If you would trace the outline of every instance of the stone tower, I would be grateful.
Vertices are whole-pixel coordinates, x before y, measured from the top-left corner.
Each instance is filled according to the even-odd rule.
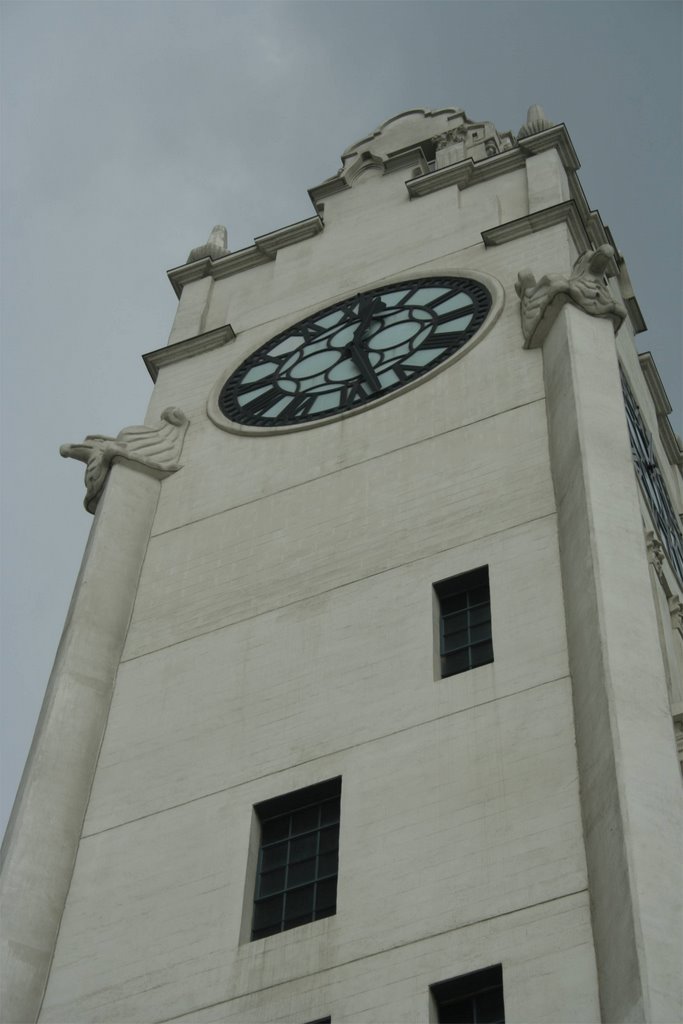
[[[222,227],[168,275],[180,301],[168,345],[143,357],[155,385],[145,425],[63,446],[62,453],[86,463],[86,508],[96,516],[4,848],[2,921],[5,1022],[398,1022],[471,1020],[521,1022],[672,1021],[681,1019],[681,729],[683,662],[682,446],[669,426],[667,396],[649,354],[637,355],[633,336],[645,328],[618,246],[583,194],[570,135],[534,107],[517,137],[451,108],[400,113],[344,152],[340,171],[309,192],[316,213],[231,254]]]

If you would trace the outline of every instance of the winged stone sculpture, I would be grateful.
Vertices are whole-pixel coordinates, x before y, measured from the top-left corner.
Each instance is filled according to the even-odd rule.
[[[535,347],[543,341],[549,326],[547,313],[552,303],[556,313],[568,300],[592,316],[610,318],[617,331],[627,314],[625,307],[612,296],[607,281],[607,272],[615,251],[609,244],[603,244],[596,250],[590,249],[581,254],[575,262],[569,275],[555,274],[544,275],[538,282],[530,270],[526,269],[519,273],[515,289],[520,299],[522,328],[527,347]],[[540,328],[545,319],[545,329]]]
[[[86,464],[85,477],[86,495],[83,503],[87,511],[94,514],[113,461],[118,458],[166,474],[174,472],[180,468],[179,458],[189,421],[183,412],[175,407],[169,407],[162,412],[158,427],[134,426],[123,428],[115,438],[103,435],[89,435],[79,444],[63,444],[60,448],[60,454],[66,458],[73,458]]]

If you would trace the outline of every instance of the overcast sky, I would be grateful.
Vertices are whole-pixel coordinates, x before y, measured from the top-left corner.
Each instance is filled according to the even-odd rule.
[[[2,352],[3,479],[2,502],[2,829],[12,803],[45,689],[91,520],[83,508],[83,464],[60,459],[58,445],[94,433],[112,434],[143,419],[152,384],[139,356],[166,343],[176,302],[164,270],[184,262],[190,249],[204,241],[214,223],[226,223],[232,250],[249,245],[254,237],[313,214],[306,190],[337,171],[340,151],[387,118],[410,107],[462,106],[469,116],[517,132],[531,103],[541,103],[551,119],[566,123],[583,166],[580,176],[591,206],[599,210],[625,257],[649,331],[638,339],[640,350],[652,350],[674,407],[673,427],[681,432],[681,3],[663,2],[388,2],[73,2],[23,0],[2,5]]]

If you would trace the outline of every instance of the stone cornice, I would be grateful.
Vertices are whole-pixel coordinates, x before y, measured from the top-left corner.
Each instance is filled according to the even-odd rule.
[[[634,333],[640,333],[647,328],[634,294],[623,295],[624,291],[631,291],[630,283],[624,288],[624,259],[619,255],[610,231],[602,222],[599,213],[590,210],[578,180],[574,177],[576,190],[572,190],[572,199],[551,207],[544,208],[526,216],[482,231],[482,238],[486,246],[497,246],[562,223],[566,223],[576,249],[580,253],[588,247],[599,248],[603,245],[610,245],[616,253],[611,262],[611,272],[619,277],[624,305]]]
[[[417,146],[397,151],[389,154],[384,162],[384,168],[386,173],[390,173],[404,169],[413,169],[419,165],[421,176],[429,172],[429,166],[424,153],[421,147]]]
[[[571,199],[559,204],[538,210],[521,218],[482,231],[482,237],[486,245],[499,245],[561,223],[566,223],[577,250],[581,253],[587,246],[597,248],[601,245],[610,244],[614,247],[612,237],[603,224],[598,212],[589,210],[581,189],[579,194],[573,194]]]
[[[514,148],[483,160],[475,161],[469,158],[409,180],[405,184],[411,198],[417,198],[440,190],[455,185],[463,189],[525,166],[525,155]]]
[[[646,352],[638,355],[641,369],[653,399],[657,415],[663,415],[667,416],[671,413],[672,409],[669,399],[658,371],[651,352]]]
[[[167,273],[178,298],[186,284],[211,276],[215,281],[250,268],[274,260],[278,250],[318,234],[324,228],[320,216],[316,215],[257,238],[254,245],[227,255],[217,260],[207,258],[171,269]]]
[[[580,208],[585,205],[586,216],[589,212],[583,191],[574,175],[580,164],[565,125],[560,124],[544,131],[524,138],[515,147],[483,160],[475,161],[470,158],[407,181],[406,186],[412,199],[455,185],[463,189],[524,167],[527,157],[553,148],[557,149],[562,163],[570,178],[570,189]],[[606,238],[590,240],[602,245]]]
[[[323,223],[320,217],[316,216],[297,222],[254,239],[255,248],[264,253],[270,259],[274,259],[278,250],[315,236],[323,230]]]
[[[478,160],[470,158],[430,171],[422,149],[418,146],[396,151],[374,161],[386,173],[419,166],[424,172],[404,182],[410,198],[415,199],[455,185],[462,190],[525,167],[528,158],[555,148],[567,175],[570,199],[565,202],[482,232],[485,245],[498,245],[560,223],[566,223],[578,252],[608,244],[615,250],[623,298],[634,333],[639,333],[647,329],[630,284],[624,288],[625,267],[617,246],[597,211],[591,210],[576,172],[580,164],[565,125],[559,124],[518,139],[515,145],[493,156]],[[368,165],[369,153],[359,156],[355,163],[307,192],[319,214],[254,239],[254,245],[218,259],[205,258],[168,270],[168,276],[179,298],[185,285],[209,276],[214,280],[233,275],[275,259],[278,250],[314,236],[323,229],[322,213],[325,199],[353,187],[348,175],[357,177]],[[360,147],[360,143],[345,153],[350,156]],[[453,117],[463,113],[454,109]]]
[[[628,314],[635,334],[641,333],[648,329],[639,306],[635,297],[626,262],[623,256],[619,253],[609,228],[605,228],[609,241],[617,254],[617,264],[619,272],[619,284],[623,300],[627,308]]]
[[[562,203],[541,209],[518,219],[482,231],[482,239],[487,247],[501,245],[560,224],[566,224],[576,248],[580,253],[591,245],[590,237],[575,201],[571,199]]]
[[[651,353],[646,352],[638,355],[639,361],[643,375],[653,400],[656,412],[659,434],[669,462],[679,468],[683,468],[683,450],[679,439],[672,427],[668,417],[671,412],[672,408],[662,381]]]
[[[160,368],[178,362],[196,355],[222,346],[235,338],[235,333],[229,324],[214,330],[181,341],[147,353],[142,356],[144,362],[153,381],[156,381]]]
[[[641,333],[648,330],[638,303],[634,296],[624,298],[624,302],[626,306],[630,321],[635,334]]]
[[[456,185],[462,190],[506,173],[523,168],[528,158],[551,149],[556,149],[567,174],[570,198],[566,203],[547,209],[554,212],[540,211],[529,216],[537,219],[523,218],[484,232],[482,236],[486,245],[497,245],[563,221],[567,223],[577,250],[582,251],[588,245],[596,249],[605,244],[611,244],[617,254],[617,263],[620,267],[623,261],[609,229],[603,224],[599,212],[591,210],[576,172],[581,166],[565,125],[560,124],[518,140],[514,148],[480,161],[467,159],[407,181],[406,187],[411,198],[417,198]],[[647,329],[636,299],[631,289],[623,298],[635,334]],[[567,209],[566,216],[561,215],[562,206]]]
[[[191,264],[186,264],[170,270],[166,273],[179,299],[185,285],[209,276],[216,279],[233,275],[257,265],[270,262],[272,258],[254,246],[230,254],[218,260],[213,260],[206,258]]]
[[[535,155],[552,148],[557,149],[564,167],[568,171],[575,171],[581,166],[565,125],[561,123],[543,131],[518,139],[517,146],[524,154]]]
[[[404,149],[388,154],[386,158],[375,157],[371,159],[360,158],[337,175],[308,190],[309,197],[315,208],[320,212],[325,199],[340,192],[350,189],[362,170],[373,164],[385,173],[391,173],[402,170],[414,170],[416,166],[420,168],[420,175],[425,177],[429,172],[429,166],[421,146],[411,146]]]
[[[314,207],[318,209],[319,205],[328,197],[351,188],[347,181],[339,173],[339,175],[326,180],[319,185],[308,190],[308,194]]]
[[[209,272],[209,268],[212,261],[208,257],[203,260],[178,266],[167,271],[167,275],[178,298],[179,298],[185,285],[203,278]]]

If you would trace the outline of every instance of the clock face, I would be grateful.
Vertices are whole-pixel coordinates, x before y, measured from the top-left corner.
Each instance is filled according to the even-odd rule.
[[[249,356],[224,384],[217,403],[224,416],[236,423],[257,427],[292,426],[360,410],[364,405],[413,382],[448,359],[466,344],[481,327],[493,303],[487,289],[478,281],[463,278],[438,277],[391,284],[356,296],[322,310],[278,335]]]

